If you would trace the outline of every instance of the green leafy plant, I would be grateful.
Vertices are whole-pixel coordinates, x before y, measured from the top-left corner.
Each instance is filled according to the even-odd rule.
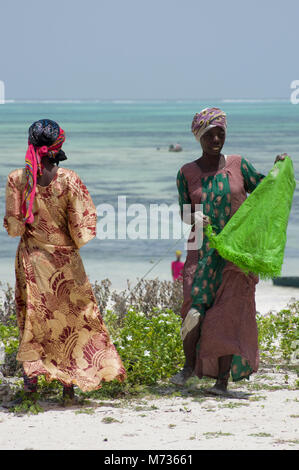
[[[15,318],[13,315],[10,320],[12,322],[5,325],[1,323],[0,324],[0,341],[4,344],[5,348],[5,353],[10,355],[16,352],[18,348],[19,341],[18,340],[18,336],[19,334],[18,329],[15,325]]]
[[[12,287],[7,283],[6,287],[0,282],[0,287],[2,291],[2,294],[0,302],[0,341],[4,344],[6,353],[9,354],[16,352],[18,345],[18,335],[19,335],[16,318],[16,314],[14,298],[14,291]]]
[[[134,384],[152,384],[164,378],[171,376],[183,363],[184,357],[182,349],[182,344],[179,333],[181,322],[180,318],[170,309],[160,310],[156,309],[148,315],[130,308],[119,325],[118,317],[111,313],[106,315],[105,320],[115,345],[124,363],[128,376],[128,382]]]
[[[297,301],[292,303],[288,304],[287,308],[282,310],[277,313],[269,312],[266,316],[257,315],[257,321],[259,333],[259,345],[261,352],[262,358],[266,359],[270,361],[274,359],[284,359],[287,363],[292,362],[292,359],[295,353],[299,351],[299,302]],[[298,367],[299,360],[297,364]]]
[[[23,398],[21,403],[17,405],[10,409],[10,411],[16,414],[33,414],[35,415],[44,411],[43,409],[38,403],[39,394],[37,393],[32,393],[30,397],[30,398],[22,391],[21,391],[16,395]]]
[[[4,375],[16,375],[20,367],[16,359],[19,341],[18,342],[19,331],[17,325],[15,305],[13,288],[8,284],[5,286],[0,282],[1,295],[0,300],[0,344],[1,348],[4,348],[4,364],[1,365],[1,370]]]
[[[180,335],[181,319],[179,312],[182,301],[182,287],[180,283],[170,283],[155,279],[141,282],[132,289],[128,282],[128,289],[120,293],[111,293],[111,282],[107,279],[99,283],[95,283],[93,289],[107,328],[114,343],[122,359],[127,372],[127,380],[122,384],[116,381],[105,383],[100,390],[83,394],[87,397],[92,396],[104,398],[125,397],[131,397],[145,393],[145,389],[173,375],[184,364],[184,357]],[[294,364],[293,360],[299,349],[299,302],[293,302],[284,309],[277,313],[271,312],[265,316],[257,314],[260,353],[263,361],[269,363],[274,361],[278,364]],[[12,287],[0,285],[3,294],[0,303],[0,343],[4,344],[6,353],[5,364],[1,366],[4,375],[16,375],[16,355],[18,347],[18,331],[14,301],[14,293]],[[62,385],[56,381],[48,383],[42,375],[37,383],[41,395],[55,397],[60,396],[62,391]],[[30,408],[28,404],[24,407]]]

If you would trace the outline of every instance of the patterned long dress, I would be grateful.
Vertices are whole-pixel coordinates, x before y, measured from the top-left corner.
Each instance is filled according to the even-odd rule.
[[[26,376],[32,377],[42,374],[49,380],[57,379],[65,385],[77,384],[83,391],[90,391],[101,387],[101,382],[116,379],[123,381],[126,375],[123,365],[105,327],[79,253],[79,248],[96,236],[96,210],[86,187],[74,171],[59,167],[55,176],[49,185],[45,187],[37,185],[36,195],[33,208],[34,223],[24,226],[21,214],[21,199],[25,185],[25,169],[16,169],[8,175],[6,191],[6,215],[4,219],[4,226],[11,237],[21,236],[15,263],[16,287],[15,292],[18,327],[20,332],[20,341],[17,359],[22,362]]]
[[[184,300],[182,308],[182,318],[184,319],[190,308],[195,308],[200,312],[202,319],[201,333],[197,348],[197,355],[195,372],[198,377],[206,376],[218,378],[218,358],[222,356],[233,355],[231,373],[234,381],[249,377],[251,373],[257,371],[259,360],[257,333],[255,301],[255,288],[258,278],[252,274],[247,276],[234,264],[221,258],[217,251],[209,246],[209,241],[204,234],[202,245],[198,250],[188,249],[183,278]],[[203,172],[195,161],[184,165],[177,174],[177,181],[180,208],[182,213],[185,204],[190,204],[193,212],[196,204],[202,204],[204,213],[209,216],[216,233],[220,232],[230,218],[237,210],[247,197],[246,193],[252,192],[264,176],[256,171],[252,165],[244,158],[238,155],[226,156],[226,163],[224,168],[215,172]],[[192,242],[194,238],[194,227],[191,231],[188,243]]]

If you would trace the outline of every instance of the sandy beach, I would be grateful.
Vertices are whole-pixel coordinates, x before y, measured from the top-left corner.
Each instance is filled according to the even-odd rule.
[[[258,313],[265,314],[270,311],[274,311],[277,312],[282,309],[285,308],[291,299],[299,300],[299,289],[291,287],[277,286],[273,285],[272,281],[266,281],[260,280],[256,288],[256,309]]]
[[[97,400],[89,400],[83,405],[65,409],[57,404],[41,402],[44,412],[37,415],[14,415],[5,411],[0,411],[1,434],[0,449],[23,450],[36,449],[51,450],[93,449],[102,450],[198,450],[202,449],[211,450],[279,450],[286,449],[293,450],[299,448],[299,400],[298,391],[294,387],[297,374],[283,371],[275,372],[274,368],[263,368],[246,384],[231,384],[231,388],[244,394],[244,398],[220,398],[206,396],[195,379],[190,379],[191,384],[179,390],[172,386],[162,388],[160,396],[151,396],[130,400],[119,399],[103,401]]]
[[[229,450],[288,449],[293,450],[299,448],[299,394],[296,388],[297,372],[293,370],[261,365],[259,370],[249,381],[230,384],[231,391],[239,393],[238,398],[209,397],[204,392],[214,381],[200,381],[195,378],[190,380],[186,386],[180,389],[166,383],[158,386],[154,394],[134,399],[85,400],[83,404],[64,409],[56,402],[39,402],[44,412],[37,415],[18,415],[7,412],[4,408],[0,408],[0,449],[72,449],[127,450],[179,450],[212,450],[216,449]],[[261,281],[257,288],[256,298],[257,310],[262,314],[283,308],[292,299],[299,299],[299,289],[273,286],[271,282]]]

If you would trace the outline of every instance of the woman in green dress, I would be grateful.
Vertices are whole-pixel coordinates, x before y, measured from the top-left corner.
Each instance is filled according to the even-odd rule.
[[[210,247],[207,236],[203,235],[201,247],[197,241],[199,230],[211,222],[215,232],[219,233],[228,221],[246,199],[247,195],[255,189],[264,176],[255,169],[246,159],[239,155],[223,155],[222,150],[226,136],[226,114],[218,108],[208,108],[195,115],[192,124],[192,131],[202,148],[202,156],[196,160],[183,166],[177,174],[177,183],[182,220],[192,225],[188,245],[188,250],[183,277],[184,299],[182,310],[182,323],[181,334],[185,356],[185,366],[170,381],[177,385],[183,385],[193,374],[200,378],[204,376],[215,378],[217,383],[208,392],[218,395],[226,394],[230,372],[234,382],[249,377],[252,373],[257,371],[259,362],[258,339],[255,302],[255,287],[259,278],[252,274],[246,275],[234,264],[221,258],[215,249]],[[284,159],[284,155],[278,155],[275,160]]]

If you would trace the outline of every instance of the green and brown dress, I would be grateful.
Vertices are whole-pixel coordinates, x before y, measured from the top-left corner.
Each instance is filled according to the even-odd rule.
[[[221,257],[215,249],[210,248],[208,239],[204,234],[201,246],[196,249],[188,249],[183,278],[184,300],[182,308],[182,318],[184,319],[190,308],[196,308],[203,318],[200,337],[197,347],[197,357],[195,369],[195,374],[199,377],[205,376],[218,378],[218,358],[222,356],[233,355],[231,373],[234,381],[249,377],[251,373],[257,371],[259,362],[255,300],[255,287],[258,279],[254,274],[245,275],[237,266]],[[202,204],[204,214],[208,215],[216,233],[218,234],[244,201],[249,193],[253,191],[264,176],[260,173],[244,158],[238,155],[225,156],[225,168],[211,172],[203,172],[198,165],[198,160],[184,165],[177,174],[177,181],[180,208],[182,213],[185,204],[191,205],[191,211],[196,210],[196,205]],[[194,239],[194,228],[192,228],[188,242],[190,247]]]

